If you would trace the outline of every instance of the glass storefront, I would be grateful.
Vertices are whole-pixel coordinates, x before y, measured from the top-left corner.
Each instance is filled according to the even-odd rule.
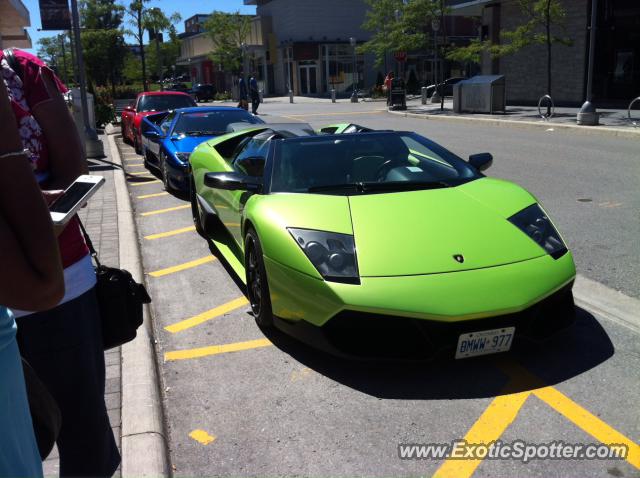
[[[356,55],[355,59],[356,67],[354,71],[354,54],[353,47],[349,44],[328,44],[321,46],[322,79],[323,91],[328,92],[334,87],[337,93],[349,92],[352,91],[353,85],[358,81],[358,88],[362,89],[363,83],[363,71],[364,59],[362,55]]]

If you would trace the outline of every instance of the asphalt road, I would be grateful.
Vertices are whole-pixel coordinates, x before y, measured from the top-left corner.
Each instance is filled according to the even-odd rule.
[[[163,192],[162,184],[143,171],[141,158],[119,142],[128,175],[152,305],[172,467],[175,476],[432,476],[499,476],[595,476],[640,477],[640,416],[636,405],[640,398],[640,342],[637,331],[579,309],[577,326],[540,347],[519,342],[513,352],[479,359],[402,365],[358,364],[326,356],[277,333],[263,334],[249,313],[240,282],[191,228],[189,204]],[[354,115],[352,105],[264,104],[261,108],[265,120],[310,121],[314,126],[346,120],[377,127],[417,130],[444,144],[461,156],[489,149],[496,159],[490,174],[518,181],[536,194],[555,219],[576,256],[582,274],[630,293],[638,290],[638,164],[639,143],[626,140],[502,128],[474,127],[401,118],[370,110],[381,104],[362,104]],[[514,460],[401,460],[398,455],[398,444],[448,443],[465,437],[473,442],[525,440],[530,443],[628,443],[634,454],[627,460],[536,460],[527,464]]]

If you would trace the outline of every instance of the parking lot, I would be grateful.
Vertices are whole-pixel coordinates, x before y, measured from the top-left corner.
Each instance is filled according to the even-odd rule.
[[[152,310],[172,468],[175,476],[501,476],[595,476],[640,477],[640,412],[640,350],[639,331],[579,307],[576,326],[542,345],[518,343],[510,353],[458,361],[446,360],[424,363],[363,363],[334,358],[303,345],[277,332],[262,332],[249,312],[241,278],[193,228],[189,201],[166,193],[160,180],[144,168],[141,157],[117,137],[117,145],[125,169],[133,205],[148,289],[153,299]],[[626,459],[499,460],[474,458],[454,459],[400,459],[400,444],[445,444],[457,439],[480,443],[525,441],[534,444],[558,441],[573,444],[624,444],[630,451]],[[314,127],[347,120],[377,127],[385,114],[372,108],[362,113],[313,113],[283,114],[265,105],[265,121],[309,121]],[[405,119],[404,129],[418,129]]]

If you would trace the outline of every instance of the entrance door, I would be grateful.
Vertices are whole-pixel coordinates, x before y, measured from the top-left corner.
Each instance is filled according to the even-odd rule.
[[[303,95],[317,94],[317,65],[302,65],[299,70],[300,72],[300,90]]]

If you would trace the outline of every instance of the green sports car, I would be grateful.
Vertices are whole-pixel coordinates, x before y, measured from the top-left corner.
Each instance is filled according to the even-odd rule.
[[[413,132],[391,131],[342,134],[317,134],[307,125],[264,125],[214,138],[198,146],[191,155],[191,197],[194,222],[199,233],[212,241],[245,283],[252,310],[259,326],[277,328],[335,353],[363,357],[431,357],[441,352],[460,358],[505,351],[520,337],[543,339],[571,324],[575,315],[572,292],[575,270],[573,259],[558,231],[534,196],[515,183],[487,177],[481,172],[493,163],[490,153],[473,154],[466,162],[439,145]]]

